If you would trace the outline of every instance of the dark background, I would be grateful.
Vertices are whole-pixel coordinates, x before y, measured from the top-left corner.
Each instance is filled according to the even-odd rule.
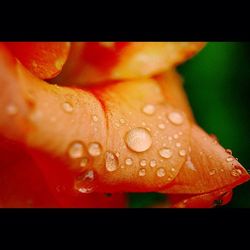
[[[246,169],[250,169],[249,163],[250,161],[250,135],[249,137],[250,112],[250,43],[244,42],[209,42],[203,50],[196,56],[187,62],[178,67],[178,70],[182,75],[185,81],[185,88],[195,116],[198,123],[206,132],[216,134],[221,145],[233,151],[233,154]],[[250,181],[234,189],[234,194],[230,203],[224,207],[250,208]],[[164,196],[160,194],[148,194],[130,194],[130,207],[141,207],[150,206],[164,199]]]

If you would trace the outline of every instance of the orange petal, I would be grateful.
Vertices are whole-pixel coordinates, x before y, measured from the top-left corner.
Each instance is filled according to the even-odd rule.
[[[149,77],[161,73],[186,60],[195,54],[204,46],[204,42],[88,42],[84,43],[74,43],[69,58],[68,63],[66,64],[63,72],[55,82],[81,84],[89,84],[111,80],[126,80],[141,77]]]
[[[31,71],[34,75],[41,79],[49,79],[53,78],[58,75],[61,71],[63,66],[67,59],[70,47],[70,42],[6,42],[5,44],[15,57],[17,57],[25,67]]]
[[[196,125],[192,125],[190,139],[191,137],[190,149],[191,151],[187,157],[186,161],[178,175],[169,187],[165,188],[164,192],[171,194],[175,193],[186,194],[199,194],[211,192],[223,188],[229,188],[231,189],[240,184],[249,180],[250,176],[240,163],[212,138]]]

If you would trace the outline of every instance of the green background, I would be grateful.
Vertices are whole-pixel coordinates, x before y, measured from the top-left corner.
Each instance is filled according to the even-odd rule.
[[[192,59],[178,67],[178,71],[182,74],[185,82],[185,88],[195,116],[199,125],[208,132],[216,135],[221,145],[232,150],[235,157],[239,158],[240,163],[247,169],[250,169],[249,163],[250,161],[250,138],[249,134],[250,114],[249,110],[250,106],[250,43],[230,42],[209,42],[203,50]],[[238,207],[243,208],[250,207],[250,181],[234,189],[234,194],[230,203],[223,207]],[[129,194],[130,207],[143,207],[150,206],[164,199],[164,195],[152,193],[153,194],[144,193],[146,194]]]

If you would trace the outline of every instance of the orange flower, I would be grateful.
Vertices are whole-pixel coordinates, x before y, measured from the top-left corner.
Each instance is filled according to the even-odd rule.
[[[92,197],[91,193],[152,192],[170,193],[175,207],[211,206],[215,198],[228,201],[231,190],[237,185],[249,180],[249,175],[236,159],[227,152],[212,138],[196,125],[179,77],[174,71],[170,70],[164,75],[152,78],[147,78],[142,76],[162,72],[184,59],[193,51],[193,43],[164,43],[147,45],[143,43],[138,43],[138,51],[134,49],[137,45],[133,43],[120,48],[118,60],[103,70],[105,77],[97,78],[104,80],[130,79],[114,83],[105,83],[83,88],[64,87],[47,83],[33,75],[11,56],[4,46],[0,44],[0,81],[1,97],[0,106],[3,111],[0,115],[0,134],[7,139],[20,143],[25,146],[33,161],[29,166],[38,169],[51,195],[56,201],[57,206],[85,206],[83,197]],[[72,54],[61,73],[55,81],[59,83],[62,79],[80,84],[78,76],[86,75],[82,82],[84,85],[86,79],[95,82],[96,73],[92,74],[87,62],[81,70],[79,62],[83,63],[80,59],[72,61]],[[145,74],[137,69],[138,75],[132,72],[128,65],[133,65],[135,53],[144,54],[155,56],[143,63],[149,67]],[[119,194],[111,205],[124,204],[123,195]],[[163,58],[152,67],[151,59],[162,54]],[[174,51],[172,56],[167,60],[170,51]],[[119,77],[111,72],[120,72]],[[87,58],[92,59],[90,50]],[[72,74],[76,68],[79,74]],[[78,44],[78,47],[91,45]],[[141,76],[139,79],[131,79],[136,76]],[[132,55],[125,51],[133,51]],[[152,50],[150,55],[150,45]]]

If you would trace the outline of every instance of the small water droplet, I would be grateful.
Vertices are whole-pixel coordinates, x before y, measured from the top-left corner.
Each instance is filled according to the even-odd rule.
[[[145,167],[147,165],[147,161],[144,159],[140,161],[140,165],[143,167]]]
[[[157,176],[160,177],[164,177],[166,173],[164,168],[159,168],[157,171]]]
[[[80,162],[80,166],[82,167],[86,167],[88,163],[88,158],[83,158]]]
[[[228,162],[232,162],[234,159],[234,158],[230,156],[231,157],[227,157],[226,161]]]
[[[171,171],[174,172],[176,171],[175,168],[171,168]]]
[[[185,156],[186,155],[186,151],[187,150],[183,149],[179,151],[179,155],[181,156]]]
[[[125,161],[125,163],[127,166],[131,166],[133,164],[133,160],[131,158],[127,158]]]
[[[241,175],[242,173],[243,172],[239,169],[236,169],[236,168],[232,170],[231,173],[232,176],[237,177]]]
[[[78,176],[75,181],[74,185],[75,189],[79,191],[81,193],[90,193],[94,191],[92,183],[94,179],[94,171],[92,170],[90,170]]]
[[[171,157],[173,153],[172,153],[171,149],[167,148],[163,148],[159,150],[159,152],[160,156],[167,159]]]
[[[123,169],[126,167],[124,165],[120,165],[120,168]]]
[[[230,149],[226,149],[225,152],[231,155],[232,155],[232,150]]]
[[[95,157],[101,155],[102,148],[100,144],[96,142],[92,142],[94,143],[90,143],[88,147],[88,152],[91,156]]]
[[[158,125],[158,128],[163,130],[164,128],[165,130],[165,125],[162,123]]]
[[[18,107],[14,104],[10,104],[6,106],[6,113],[11,116],[14,115],[16,115],[18,112]]]
[[[68,113],[69,113],[73,112],[73,108],[72,104],[71,104],[68,102],[64,102],[62,106],[64,111]]]
[[[216,170],[215,169],[211,169],[210,171],[209,169],[209,175],[211,176],[215,174],[216,172]]]
[[[105,163],[106,169],[110,172],[111,172],[115,171],[118,167],[118,160],[116,156],[111,152],[106,152],[105,157]]]
[[[153,115],[155,112],[155,106],[151,104],[149,104],[145,105],[142,109],[143,113],[147,115]]]
[[[141,177],[146,175],[146,170],[147,169],[143,168],[139,170],[139,176],[141,176]]]
[[[124,124],[125,122],[126,121],[122,118],[119,120],[121,124]]]
[[[191,158],[189,157],[186,162],[185,165],[186,167],[194,171],[197,171],[192,161],[191,162]]]
[[[162,116],[160,115],[157,117],[160,121],[162,118]]]
[[[84,147],[83,143],[79,141],[74,141],[76,142],[71,143],[69,147],[68,153],[70,157],[70,158],[74,159],[81,158],[83,156],[84,152]]]
[[[222,172],[224,172],[224,169],[222,168],[219,170]]]
[[[92,118],[93,121],[96,122],[99,120],[97,116],[95,115],[93,115]]]
[[[121,153],[117,152],[115,154],[118,159],[120,155],[120,154]]]
[[[171,141],[174,139],[170,136],[168,136],[168,140]]]
[[[151,160],[150,163],[150,167],[156,167],[157,163],[156,160]]]
[[[183,135],[183,132],[181,131],[177,134],[182,135]]]
[[[177,148],[181,147],[181,143],[177,142],[179,143],[176,143],[176,147],[179,147]]]
[[[176,125],[181,125],[183,122],[183,118],[181,114],[177,112],[170,112],[172,113],[168,114],[168,117],[169,121]]]
[[[147,130],[143,128],[138,127],[130,130],[126,135],[125,140],[126,144],[132,151],[139,152],[143,152],[147,150],[151,147],[152,143],[152,139],[150,134]]]
[[[178,139],[179,138],[178,134],[174,134],[173,138],[174,136],[174,139]]]

